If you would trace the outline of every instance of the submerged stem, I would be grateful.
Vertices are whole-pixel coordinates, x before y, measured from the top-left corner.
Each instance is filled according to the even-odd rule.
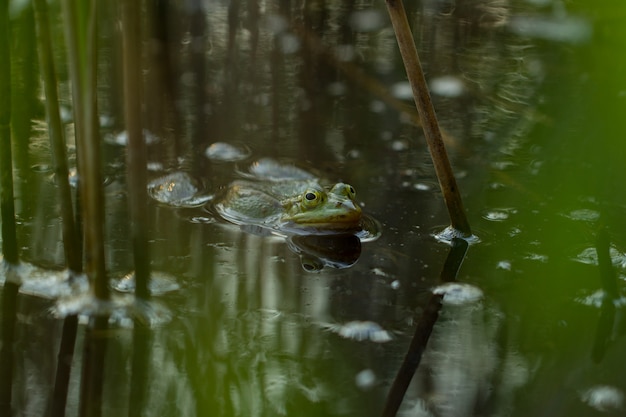
[[[447,153],[421,65],[417,51],[408,22],[405,10],[401,0],[386,0],[387,6],[406,71],[408,79],[411,85],[415,102],[434,166],[449,214],[452,227],[460,232],[466,237],[473,235],[463,207],[462,201],[448,157]]]

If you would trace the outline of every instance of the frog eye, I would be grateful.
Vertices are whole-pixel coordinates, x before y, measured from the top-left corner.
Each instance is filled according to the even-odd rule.
[[[356,196],[356,191],[351,185],[342,183],[339,183],[332,187],[331,193],[341,196],[343,196],[348,197],[348,198],[353,200]]]
[[[314,208],[324,201],[325,195],[322,191],[313,189],[309,189],[303,194],[302,203],[303,208],[308,209]]]
[[[356,192],[354,188],[351,185],[347,184],[346,183],[346,188],[347,194],[349,198],[354,199],[356,196]]]

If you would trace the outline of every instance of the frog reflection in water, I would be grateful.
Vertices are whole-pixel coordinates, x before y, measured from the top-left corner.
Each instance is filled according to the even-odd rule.
[[[362,212],[355,200],[355,191],[352,186],[339,182],[327,190],[315,180],[296,180],[268,183],[239,180],[231,184],[223,200],[216,204],[217,211],[227,220],[237,224],[250,224],[284,230],[298,230],[313,233],[356,231],[360,229]]]

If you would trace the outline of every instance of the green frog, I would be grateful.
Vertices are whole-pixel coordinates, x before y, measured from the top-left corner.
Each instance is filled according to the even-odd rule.
[[[329,186],[323,186],[321,181],[312,174],[296,167],[284,165],[272,160],[261,160],[251,166],[249,180],[237,180],[229,185],[222,199],[215,204],[216,211],[225,219],[235,224],[260,226],[279,230],[312,233],[354,232],[361,229],[362,211],[355,199],[356,195],[354,188],[342,182]]]

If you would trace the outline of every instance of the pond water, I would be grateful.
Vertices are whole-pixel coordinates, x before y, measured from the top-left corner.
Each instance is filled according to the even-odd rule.
[[[441,243],[433,236],[450,224],[413,104],[384,2],[213,1],[145,4],[143,124],[148,151],[149,246],[152,271],[152,301],[140,310],[149,327],[135,332],[132,319],[133,261],[129,231],[119,29],[114,5],[100,6],[99,99],[104,160],[105,250],[109,278],[118,304],[99,339],[106,341],[100,415],[219,416],[390,416],[395,401],[400,416],[563,416],[624,415],[626,382],[622,356],[626,350],[623,288],[626,275],[625,196],[626,124],[626,6],[621,2],[488,0],[456,3],[431,1],[405,5],[472,229],[480,241],[469,246]],[[2,415],[39,416],[51,408],[64,313],[89,308],[73,295],[87,283],[67,284],[56,193],[36,67],[24,64],[35,58],[31,11],[21,4],[12,8],[14,133],[29,136],[28,147],[14,143],[18,237],[24,267],[14,331],[12,374],[1,375],[2,387],[12,387],[11,405],[2,404]],[[227,223],[212,206],[231,181],[249,176],[250,167],[264,157],[353,187],[371,231],[357,239],[308,239]],[[66,133],[73,133],[60,10],[54,1],[50,6]],[[83,361],[86,314],[81,316],[70,378],[66,416],[80,415],[81,381],[89,377]],[[424,336],[428,342],[405,393],[398,386],[405,356]],[[136,372],[142,360],[148,370]]]

